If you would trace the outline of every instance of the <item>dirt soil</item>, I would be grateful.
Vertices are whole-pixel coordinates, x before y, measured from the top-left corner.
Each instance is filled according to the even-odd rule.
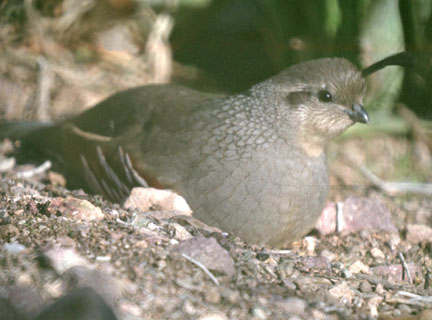
[[[46,170],[27,179],[16,177],[25,172],[34,174],[34,165],[14,165],[6,155],[1,162],[3,171],[0,183],[0,313],[3,319],[34,319],[42,311],[38,319],[65,319],[73,314],[74,302],[81,301],[82,313],[75,319],[186,319],[432,319],[431,246],[432,198],[419,195],[390,196],[372,187],[344,158],[344,150],[362,150],[359,155],[368,159],[371,153],[380,163],[408,150],[409,142],[401,138],[377,137],[368,139],[354,138],[337,143],[330,148],[332,190],[326,212],[334,211],[334,201],[344,204],[344,214],[353,214],[358,226],[347,223],[337,231],[324,235],[323,227],[283,250],[248,245],[232,235],[221,233],[191,218],[172,211],[143,211],[127,209],[79,190],[70,191],[56,184],[64,182],[60,175]],[[386,161],[387,165],[375,166],[375,173],[384,177],[393,162]],[[378,145],[390,146],[392,153],[374,151]],[[379,220],[388,214],[390,219]],[[7,144],[3,144],[3,151],[7,150]]]

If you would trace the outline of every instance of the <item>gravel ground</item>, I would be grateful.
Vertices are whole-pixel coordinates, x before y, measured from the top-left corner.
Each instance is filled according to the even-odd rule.
[[[248,245],[239,239],[221,232],[177,211],[141,211],[110,203],[98,196],[89,195],[80,190],[70,191],[56,184],[64,179],[47,170],[28,179],[17,178],[20,172],[34,170],[34,166],[15,165],[6,157],[1,161],[5,168],[0,181],[0,315],[5,319],[152,319],[432,319],[431,256],[432,222],[432,202],[431,197],[410,195],[389,196],[371,187],[359,176],[341,176],[337,169],[343,166],[343,159],[336,153],[332,162],[332,193],[329,199],[343,203],[344,215],[357,223],[346,223],[336,232],[327,233],[328,220],[314,232],[283,250]],[[336,150],[361,143],[350,140],[339,145]],[[333,214],[335,205],[331,201],[324,212]],[[344,179],[352,181],[357,187],[344,186]]]

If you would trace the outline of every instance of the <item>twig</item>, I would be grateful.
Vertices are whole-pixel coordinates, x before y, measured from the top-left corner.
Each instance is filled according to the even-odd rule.
[[[265,265],[264,264],[263,268],[269,275],[275,279],[279,278],[278,277],[270,268],[269,266]]]
[[[425,282],[424,285],[424,289],[429,289],[430,284],[430,280],[431,276],[429,269],[427,269],[426,272]]]
[[[404,279],[404,278],[405,273],[407,277],[410,284],[412,284],[413,283],[412,278],[410,272],[403,255],[400,251],[398,255],[398,256],[401,262],[403,269],[403,274],[402,278]]]
[[[145,50],[145,57],[148,64],[149,73],[152,78],[151,82],[158,83],[164,83],[170,80],[172,69],[172,53],[168,41],[173,25],[173,19],[170,15],[164,14],[159,14],[153,24],[152,29],[149,33]]]
[[[39,68],[37,89],[36,93],[37,117],[38,120],[47,121],[51,120],[48,111],[50,103],[51,97],[51,93],[53,85],[53,81],[54,75],[47,60],[41,56],[37,58],[37,63]]]
[[[341,202],[337,202],[336,205],[336,232],[339,233],[343,230],[344,226],[343,227],[344,222],[343,217],[343,203]]]
[[[201,263],[188,255],[184,253],[182,253],[182,256],[189,261],[195,264],[205,272],[213,282],[217,285],[219,285],[219,282],[211,272]]]
[[[432,304],[432,296],[422,296],[405,291],[398,291],[396,294],[404,297],[411,298],[407,301],[403,301],[403,303],[425,307],[426,306],[431,306]]]
[[[62,4],[63,14],[59,18],[49,20],[53,22],[52,29],[61,34],[65,32],[66,30],[70,29],[73,24],[79,23],[82,17],[86,14],[96,5],[96,0],[73,1],[75,0],[65,0]]]
[[[432,195],[432,184],[428,183],[401,182],[387,182],[382,180],[362,165],[356,164],[363,176],[369,180],[373,184],[379,188],[386,193],[392,195],[403,193],[412,193],[419,194]]]
[[[265,251],[265,253],[269,254],[282,255],[292,254],[292,250],[267,250],[269,251]]]
[[[32,169],[21,172],[16,173],[17,178],[23,178],[25,179],[30,178],[36,175],[43,173],[51,168],[52,164],[50,160],[46,161],[39,166]]]

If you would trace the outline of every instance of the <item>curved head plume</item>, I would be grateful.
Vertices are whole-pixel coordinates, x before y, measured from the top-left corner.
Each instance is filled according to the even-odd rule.
[[[384,68],[388,66],[392,66],[413,67],[414,65],[414,60],[412,55],[407,52],[402,52],[398,53],[383,59],[375,63],[364,69],[363,69],[361,73],[363,77],[366,77],[375,72]]]

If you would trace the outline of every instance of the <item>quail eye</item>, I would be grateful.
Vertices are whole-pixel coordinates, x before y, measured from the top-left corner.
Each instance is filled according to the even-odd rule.
[[[322,90],[318,92],[318,97],[319,101],[324,102],[331,102],[333,99],[332,95],[327,91],[326,90]]]

